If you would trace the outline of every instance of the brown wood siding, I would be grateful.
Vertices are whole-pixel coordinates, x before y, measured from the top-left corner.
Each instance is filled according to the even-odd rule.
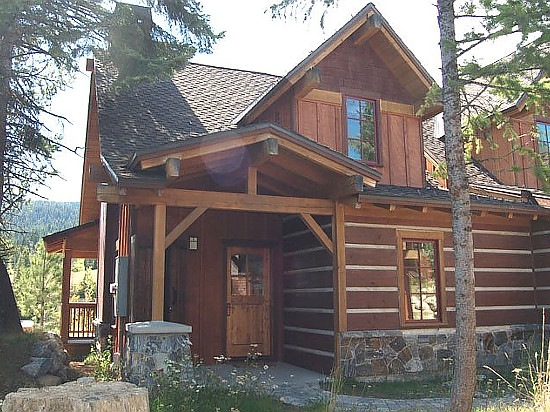
[[[448,326],[454,328],[454,255],[452,251],[452,238],[449,214],[443,212],[430,210],[426,213],[406,208],[398,208],[393,211],[375,207],[365,207],[361,210],[346,209],[346,245],[348,330],[381,329],[399,329],[399,293],[398,288],[396,230],[440,230],[444,232],[444,257]],[[539,296],[538,302],[535,293],[535,278],[538,273],[533,271],[534,261],[539,269],[548,267],[550,277],[550,253],[531,254],[531,221],[527,218],[507,218],[490,215],[485,217],[473,216],[474,233],[477,321],[479,326],[485,326],[521,323],[536,323],[540,321],[540,310],[534,307],[540,303],[540,296],[550,297],[550,293]],[[539,248],[543,248],[546,244],[538,239]]]
[[[536,296],[537,304],[542,307],[548,307],[550,304],[550,222],[542,220],[532,221],[531,230],[531,242],[533,254],[534,280],[536,287]]]
[[[331,53],[320,62],[317,67],[321,69],[322,88],[331,91],[340,92],[344,89],[355,90],[361,93],[368,93],[372,99],[381,99],[408,104],[414,104],[413,99],[367,41],[361,45],[355,45],[351,39],[347,39]]]
[[[174,287],[179,288],[177,302],[184,307],[176,308],[171,314],[165,313],[165,318],[190,325],[193,329],[191,336],[193,353],[208,364],[214,363],[214,357],[225,353],[226,306],[225,251],[227,244],[267,246],[271,249],[272,263],[272,296],[273,302],[272,325],[274,332],[273,352],[277,353],[279,335],[282,333],[276,325],[281,322],[281,314],[276,310],[282,306],[279,295],[282,288],[282,271],[280,261],[281,222],[277,215],[212,211],[209,210],[196,221],[179,239],[175,241],[168,254],[167,265],[171,276],[180,275],[180,279],[171,279],[170,284]],[[133,309],[135,320],[146,320],[150,318],[151,287],[151,271],[152,207],[143,207],[136,211],[134,224],[138,248],[135,250],[136,270],[133,275],[134,293],[130,305]],[[181,208],[167,208],[167,233],[179,223],[191,210]],[[199,240],[199,251],[185,250],[189,236],[196,236]],[[170,289],[166,296],[173,295],[174,291]]]
[[[382,173],[381,183],[403,186],[423,187],[425,183],[424,172],[425,168],[421,135],[421,119],[413,115],[415,101],[367,41],[357,46],[348,38],[317,65],[321,73],[321,83],[314,89],[320,93],[309,93],[297,100],[292,89],[281,97],[256,120],[257,122],[268,121],[282,125],[336,151],[346,154],[345,127],[344,105],[346,96],[388,102],[386,109],[378,110],[378,140],[380,147],[380,166],[375,168]],[[323,100],[323,92],[336,93],[341,96],[341,102]],[[407,111],[398,110],[400,105],[406,105]]]
[[[474,157],[498,179],[504,184],[530,188],[541,188],[540,183],[536,178],[533,172],[533,162],[529,154],[523,155],[519,152],[518,148],[523,147],[537,151],[536,142],[533,138],[533,131],[534,121],[531,115],[521,118],[515,118],[511,119],[511,125],[513,129],[518,135],[517,139],[511,140],[505,135],[504,128],[491,127],[488,134],[489,138],[480,138],[480,144],[474,152]]]
[[[330,148],[335,151],[342,152],[342,132],[343,126],[341,112],[341,106],[323,102],[299,99],[297,103],[297,110],[298,132],[320,144]]]
[[[334,348],[334,315],[333,311],[334,305],[333,286],[332,255],[325,249],[299,218],[290,216],[283,221],[283,259],[284,275],[283,334],[284,361],[319,371],[328,372],[332,368]],[[331,232],[330,218],[317,220],[329,237]]]
[[[98,115],[97,101],[95,87],[95,77],[92,73],[90,92],[87,126],[85,147],[81,194],[80,207],[79,223],[83,224],[99,218],[100,205],[96,198],[96,189],[97,183],[90,181],[89,172],[91,165],[101,166]]]
[[[290,91],[288,91],[271,106],[261,115],[259,117],[256,122],[260,123],[263,122],[271,122],[277,124],[290,130],[294,130],[293,122],[292,117],[292,109],[293,105],[292,100],[292,96]]]

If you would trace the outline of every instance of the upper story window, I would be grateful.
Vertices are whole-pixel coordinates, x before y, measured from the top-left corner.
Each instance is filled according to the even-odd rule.
[[[399,262],[399,278],[401,302],[401,315],[402,323],[409,324],[443,323],[445,319],[445,296],[444,277],[442,261],[443,233],[425,232],[420,233],[401,231],[398,234]]]
[[[550,124],[542,122],[537,122],[536,124],[538,135],[538,148],[539,154],[543,156],[547,159],[549,159],[550,153]]]
[[[370,100],[360,99],[348,97],[346,100],[346,123],[347,133],[346,138],[347,156],[353,159],[370,163],[378,163],[378,149],[375,102]]]

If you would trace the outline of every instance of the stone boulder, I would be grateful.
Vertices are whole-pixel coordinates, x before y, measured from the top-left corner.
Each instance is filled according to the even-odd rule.
[[[68,367],[70,359],[59,336],[51,332],[45,332],[42,336],[33,346],[31,354],[31,362],[20,369],[35,379],[47,374],[60,377],[63,381],[67,380]]]
[[[2,412],[27,412],[31,411],[52,412],[149,412],[148,392],[146,388],[140,388],[130,383],[124,382],[96,382],[91,378],[82,378],[78,380],[61,385],[44,388],[20,389],[16,392],[7,395],[2,406]]]

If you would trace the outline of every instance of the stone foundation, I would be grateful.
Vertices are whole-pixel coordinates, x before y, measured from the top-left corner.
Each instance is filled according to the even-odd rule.
[[[341,333],[341,362],[345,376],[378,379],[452,373],[456,343],[454,329],[398,330],[351,332]],[[477,328],[477,363],[479,367],[486,365],[495,368],[519,365],[526,346],[532,344],[536,335],[540,340],[540,325],[510,325],[512,326]]]
[[[124,379],[130,382],[149,387],[154,384],[156,376],[168,372],[171,367],[175,373],[181,374],[180,378],[184,379],[192,373],[192,361],[189,334],[191,330],[190,326],[168,322],[156,321],[126,324],[127,331],[122,366],[122,374]]]

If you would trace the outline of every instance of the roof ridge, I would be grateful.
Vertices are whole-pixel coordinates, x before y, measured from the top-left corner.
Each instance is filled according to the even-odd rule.
[[[235,68],[216,65],[211,64],[201,63],[189,61],[187,64],[189,65],[193,65],[221,69],[235,71],[257,74],[269,76],[281,79],[283,76],[273,74],[264,72],[246,69]],[[185,68],[184,66],[183,69]]]

